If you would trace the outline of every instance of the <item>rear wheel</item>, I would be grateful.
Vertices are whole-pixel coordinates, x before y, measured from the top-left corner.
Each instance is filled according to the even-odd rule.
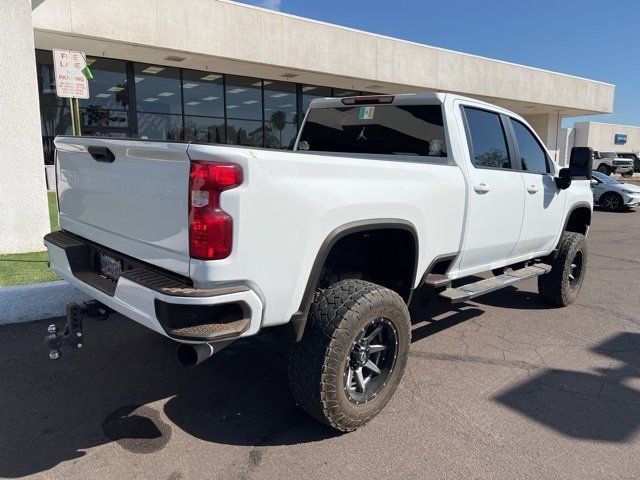
[[[552,268],[550,272],[538,277],[538,284],[539,294],[546,303],[557,306],[567,306],[575,302],[582,286],[587,265],[587,244],[583,234],[572,232],[563,232],[556,252],[549,257],[548,262]]]
[[[345,432],[354,430],[368,422],[378,414],[391,398],[403,374],[407,359],[411,335],[409,314],[405,303],[397,293],[372,283],[360,280],[345,280],[330,286],[316,297],[312,305],[303,338],[292,350],[289,368],[290,385],[294,398],[301,408],[315,418],[337,430]]]
[[[610,175],[611,173],[611,171],[609,167],[605,164],[600,164],[597,170],[599,170],[597,171],[606,175]]]
[[[599,202],[601,207],[608,211],[617,211],[621,210],[624,204],[622,198],[619,194],[612,192],[607,192],[600,197]]]

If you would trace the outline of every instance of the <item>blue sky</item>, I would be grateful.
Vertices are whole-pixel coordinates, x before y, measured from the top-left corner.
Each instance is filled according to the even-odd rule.
[[[614,114],[564,120],[565,126],[584,119],[613,123],[640,125],[640,0],[438,0],[248,0],[244,2],[300,16],[426,44],[612,83],[616,85]]]

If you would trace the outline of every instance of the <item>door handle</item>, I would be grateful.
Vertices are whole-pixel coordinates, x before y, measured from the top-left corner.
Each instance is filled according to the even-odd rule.
[[[533,194],[537,193],[539,190],[539,188],[538,187],[534,185],[531,185],[527,187],[527,189],[528,193]]]
[[[474,188],[474,191],[480,194],[484,194],[490,192],[490,188],[487,184],[483,183],[479,183],[481,184],[474,185],[473,190]]]

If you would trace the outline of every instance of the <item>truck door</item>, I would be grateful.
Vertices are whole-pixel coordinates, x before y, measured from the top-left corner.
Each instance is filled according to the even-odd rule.
[[[517,170],[513,157],[513,148],[506,133],[508,118],[496,112],[464,105],[463,115],[471,162],[467,167],[469,174],[469,209],[461,262],[461,269],[469,269],[481,266],[492,268],[492,264],[511,258],[519,239],[523,217],[525,197],[521,172]]]
[[[565,191],[558,188],[555,182],[551,161],[546,151],[539,140],[525,124],[515,118],[510,118],[511,130],[524,182],[525,196],[525,207],[521,235],[515,252],[516,256],[537,252],[547,252],[553,249],[558,233],[561,229],[566,197]]]

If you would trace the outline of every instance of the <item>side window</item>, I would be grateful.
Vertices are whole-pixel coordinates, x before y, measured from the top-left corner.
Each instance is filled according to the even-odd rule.
[[[512,165],[508,150],[506,136],[500,118],[498,114],[473,108],[465,107],[464,110],[468,127],[468,133],[472,149],[472,162],[476,167],[512,169]]]
[[[511,118],[511,122],[514,130],[522,165],[523,170],[535,173],[547,173],[550,171],[546,153],[529,129],[523,124],[517,120]]]

